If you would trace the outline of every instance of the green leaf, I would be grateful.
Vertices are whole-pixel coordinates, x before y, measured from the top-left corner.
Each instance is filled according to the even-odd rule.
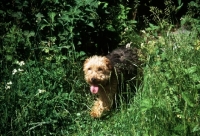
[[[40,13],[39,13],[35,15],[37,18],[41,18],[45,16],[44,15]]]
[[[200,126],[197,124],[192,130],[192,132],[195,132],[200,131]]]
[[[196,87],[196,89],[200,89],[200,84],[197,84]]]
[[[200,76],[198,74],[194,73],[189,75],[193,82],[199,82],[200,80]]]
[[[179,131],[183,131],[185,129],[184,125],[180,124],[177,124],[179,125],[175,126],[174,130]]]
[[[52,24],[54,21],[54,17],[55,19],[56,13],[54,12],[49,12],[48,15],[50,17],[51,21]]]
[[[176,8],[175,12],[177,12],[182,8],[183,4],[182,2],[181,5]]]
[[[186,75],[187,74],[191,74],[195,72],[196,72],[197,68],[197,66],[192,66],[194,67],[191,67],[185,70]]]
[[[28,32],[30,31],[24,31],[24,35],[28,36],[26,37],[31,37],[35,36],[35,32],[33,31]]]
[[[90,22],[88,25],[92,27],[93,29],[94,27],[94,26],[93,22]]]
[[[21,19],[22,17],[22,12],[18,12],[14,13],[14,11],[11,16],[17,18],[17,19]]]
[[[42,31],[44,27],[49,26],[49,24],[42,24],[40,27],[40,28]]]
[[[113,31],[114,33],[115,30],[111,24],[108,24],[110,25],[106,25],[108,26],[106,27],[109,31]]]
[[[11,55],[6,55],[6,59],[7,61],[11,61],[13,58],[13,56]]]
[[[187,92],[182,92],[182,97],[185,102],[190,106],[193,107],[194,105],[191,100],[190,97],[191,94]]]
[[[70,22],[71,18],[70,20],[69,15],[65,14],[60,17],[60,18],[63,22],[65,25],[65,22]]]
[[[87,54],[83,51],[80,51],[79,54],[81,56],[83,56]]]

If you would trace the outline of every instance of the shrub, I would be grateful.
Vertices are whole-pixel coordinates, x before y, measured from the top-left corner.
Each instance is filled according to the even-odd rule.
[[[147,22],[149,26],[143,30],[142,37],[136,31],[137,21],[128,19],[131,9],[129,1],[108,1],[86,0],[65,1],[61,0],[55,1],[50,0],[36,1],[26,1],[16,0],[5,3],[4,0],[0,2],[1,9],[0,36],[1,41],[0,52],[1,61],[0,66],[1,70],[0,89],[0,113],[1,117],[0,121],[1,125],[0,131],[1,135],[121,135],[125,134],[132,135],[197,135],[199,132],[199,76],[200,72],[199,65],[199,18],[191,18],[196,16],[192,11],[198,11],[198,2],[191,2],[186,16],[183,16],[181,22],[182,27],[174,32],[170,32],[174,26],[173,21],[173,14],[183,5],[179,0],[179,7],[174,7],[173,1],[165,1],[166,8],[157,15],[158,8],[150,7],[154,21]],[[126,82],[127,91],[137,90],[136,95],[129,94],[130,101],[124,105],[124,99],[121,99],[121,106],[102,119],[96,120],[90,118],[88,114],[93,97],[88,92],[88,87],[83,79],[82,64],[87,55],[96,54],[107,54],[110,50],[128,43],[141,49],[140,57],[145,63],[144,67],[142,84],[138,86],[132,85],[132,82]],[[133,1],[139,5],[138,0]],[[141,44],[141,39],[144,39]]]
[[[135,22],[127,20],[127,13],[129,9],[122,5],[110,8],[107,3],[94,0],[89,0],[81,1],[77,0],[73,1],[52,1],[48,0],[44,1],[25,1],[17,0],[5,3],[0,1],[1,9],[0,11],[2,20],[0,25],[1,27],[1,45],[0,49],[1,55],[1,82],[0,101],[1,105],[0,110],[2,118],[0,120],[2,126],[0,130],[2,135],[66,135],[74,133],[81,129],[76,126],[83,126],[84,122],[87,122],[86,118],[89,116],[87,112],[90,104],[89,100],[93,98],[85,91],[85,85],[83,80],[82,63],[86,57],[86,53],[90,54],[87,44],[92,45],[91,48],[102,48],[101,43],[95,40],[108,32],[113,34],[114,39],[107,39],[115,43],[119,43],[124,36],[121,34],[128,26],[130,34],[135,26]],[[107,18],[102,21],[103,16],[99,13],[107,14]],[[107,12],[113,12],[112,17]],[[106,40],[105,48],[108,45]]]

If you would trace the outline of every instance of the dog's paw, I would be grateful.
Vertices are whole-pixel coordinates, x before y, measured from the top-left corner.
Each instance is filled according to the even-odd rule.
[[[91,111],[90,113],[91,117],[96,118],[100,118],[102,114],[99,112]]]

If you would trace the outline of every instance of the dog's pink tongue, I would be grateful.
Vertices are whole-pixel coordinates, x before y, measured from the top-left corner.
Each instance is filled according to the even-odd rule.
[[[90,85],[90,91],[94,94],[98,93],[99,87],[97,86],[92,85],[91,87]]]

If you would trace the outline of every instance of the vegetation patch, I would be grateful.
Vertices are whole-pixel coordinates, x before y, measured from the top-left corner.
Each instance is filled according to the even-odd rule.
[[[200,117],[200,66],[200,41],[199,37],[200,31],[200,27],[199,8],[200,4],[199,0],[186,2],[179,0],[176,2],[166,0],[162,3],[164,8],[159,7],[154,5],[155,0],[147,3],[149,15],[141,15],[140,6],[144,6],[141,1],[135,0],[132,2],[119,0],[119,1],[84,0],[66,1],[60,0],[26,1],[16,0],[8,2],[0,1],[0,15],[1,19],[0,24],[0,39],[1,43],[0,50],[0,122],[0,132],[2,136],[17,135],[119,135],[174,135],[186,135],[197,136],[200,132],[200,127],[199,123]],[[125,89],[129,101],[121,96],[120,103],[118,107],[114,109],[106,116],[100,119],[92,119],[89,115],[90,110],[94,96],[90,94],[89,87],[84,80],[82,67],[85,59],[94,54],[105,55],[116,47],[125,45],[130,42],[132,47],[136,47],[140,50],[139,55],[142,62],[142,76],[140,76],[141,83],[136,85],[130,81],[120,88]],[[179,19],[181,9],[187,7],[187,9]]]

